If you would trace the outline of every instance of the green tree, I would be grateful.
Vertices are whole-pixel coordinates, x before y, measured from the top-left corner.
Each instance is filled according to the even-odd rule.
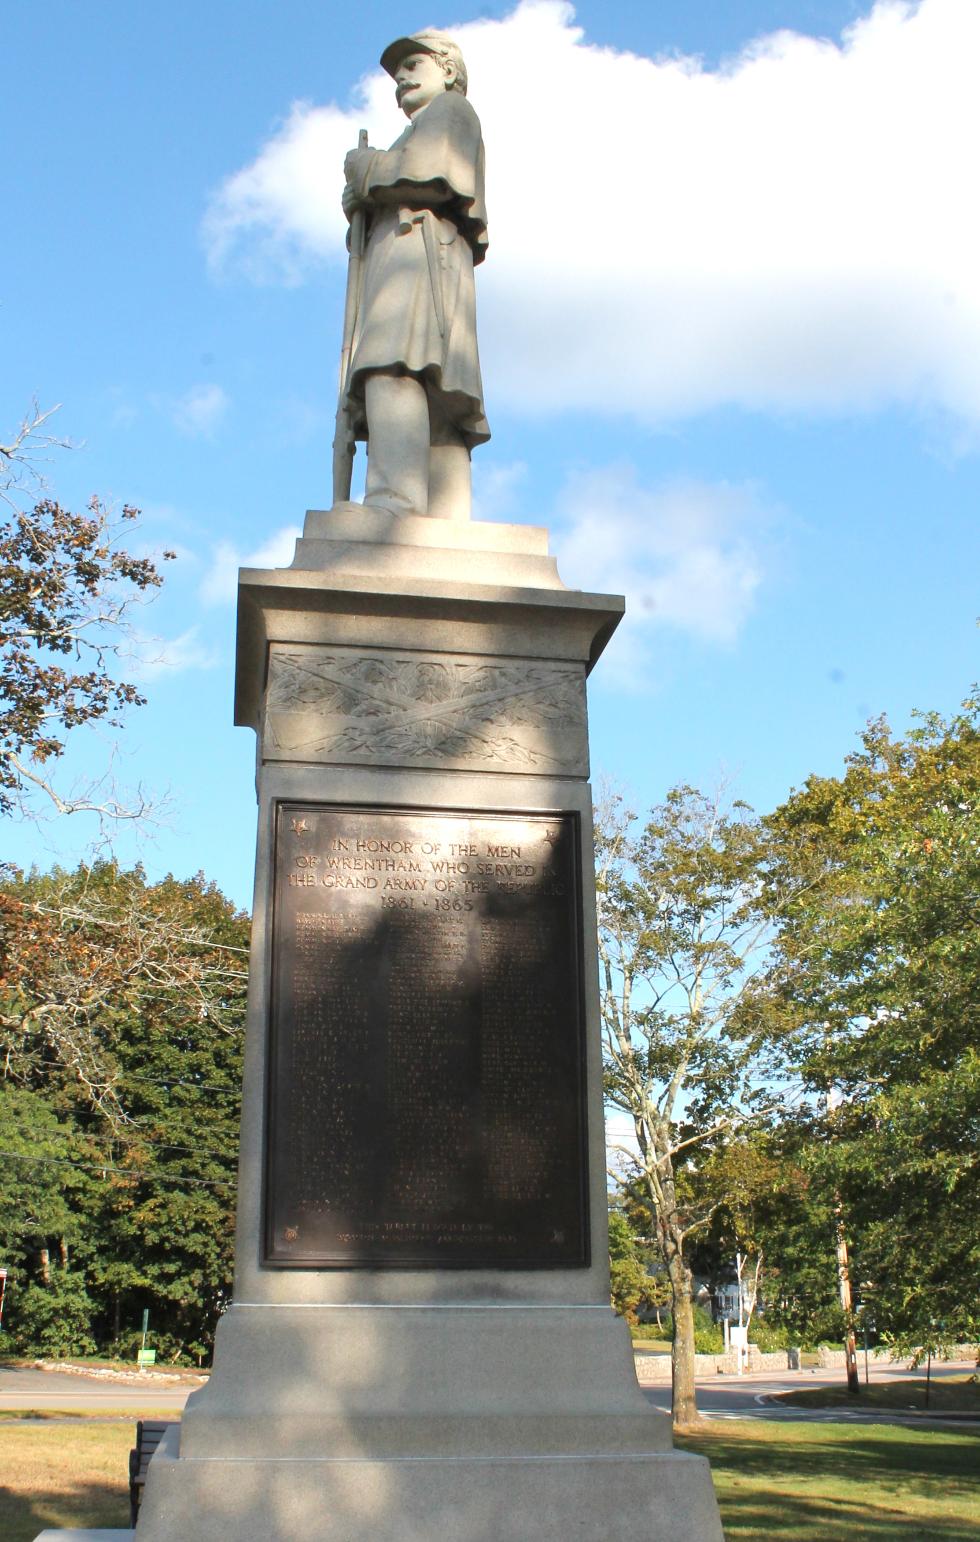
[[[975,695],[948,721],[935,714],[920,716],[905,739],[895,739],[884,719],[870,725],[840,778],[810,778],[767,821],[780,855],[771,873],[795,880],[795,899],[784,911],[769,985],[795,1038],[795,1055],[813,1099],[814,1136],[805,1154],[806,1170],[846,1232],[857,1291],[873,1300],[877,1325],[905,1349],[942,1335],[947,1342],[978,1337],[976,1286],[980,1263],[978,1172],[980,1119],[980,700]]]
[[[609,1243],[612,1304],[617,1312],[633,1327],[637,1327],[640,1311],[654,1311],[659,1321],[659,1312],[669,1301],[669,1290],[665,1290],[665,1281],[651,1270],[650,1250],[635,1237],[624,1211],[614,1208],[609,1211]]]
[[[759,1113],[767,1098],[766,1039],[742,1012],[743,1003],[764,963],[769,924],[759,900],[768,847],[765,829],[743,804],[730,808],[688,787],[678,787],[651,814],[642,830],[617,797],[597,812],[597,873],[601,997],[608,1101],[631,1116],[636,1149],[624,1152],[629,1181],[650,1209],[654,1232],[671,1283],[674,1332],[672,1361],[674,1421],[681,1426],[697,1418],[694,1378],[694,1322],[690,1252],[693,1240],[708,1225],[721,1199],[702,1176],[711,1153],[731,1132]]]
[[[695,1269],[715,1286],[732,1283],[736,1254],[743,1255],[743,1296],[765,1315],[756,1320],[751,1338],[761,1345],[808,1344],[843,1338],[833,1251],[834,1215],[821,1186],[813,1181],[805,1166],[813,1138],[808,1120],[798,1113],[753,1127],[743,1128],[710,1155],[701,1172],[702,1182],[716,1194],[718,1203],[709,1227],[695,1238],[691,1256]]]
[[[22,1289],[10,1291],[7,1327],[15,1347],[22,1352],[60,1358],[72,1355],[86,1355],[94,1353],[96,1346],[91,1334],[93,1304],[86,1290],[82,1274],[57,1267],[47,1282],[30,1281]]]
[[[83,1164],[92,1154],[90,1145],[70,1121],[59,1117],[40,1090],[18,1085],[6,1078],[0,1080],[0,1213],[4,1218],[3,1237],[4,1263],[19,1273],[36,1272],[43,1282],[49,1281],[52,1257],[65,1265],[82,1229],[81,1214],[90,1180]],[[67,1169],[62,1164],[67,1156],[81,1165]]]
[[[84,1179],[71,1205],[77,1222],[71,1251],[93,1305],[92,1334],[103,1345],[118,1341],[149,1307],[158,1347],[173,1355],[205,1356],[217,1316],[230,1288],[248,933],[248,922],[204,878],[148,884],[140,868],[127,872],[105,861],[70,873],[15,875],[0,887],[0,1147],[12,1172],[24,1167],[34,1181],[53,1173],[69,1188]],[[46,1143],[25,1151],[10,1114],[15,1102],[29,1100],[47,1112]],[[20,1224],[17,1198],[0,1184],[0,1238],[15,1237]],[[25,1257],[25,1277],[43,1287],[47,1283],[34,1255]]]

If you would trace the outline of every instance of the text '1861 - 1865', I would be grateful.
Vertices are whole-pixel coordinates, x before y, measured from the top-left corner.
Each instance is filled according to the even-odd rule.
[[[277,809],[268,1139],[266,1158],[266,1260],[272,1264],[312,1267],[527,1268],[584,1266],[588,1261],[577,827],[574,815],[487,815],[282,804]]]

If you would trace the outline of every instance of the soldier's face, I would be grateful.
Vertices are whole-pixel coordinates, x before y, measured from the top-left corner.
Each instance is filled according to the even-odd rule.
[[[406,56],[399,65],[395,74],[396,100],[409,118],[443,93],[450,82],[442,63],[433,55],[426,52],[420,52]]]

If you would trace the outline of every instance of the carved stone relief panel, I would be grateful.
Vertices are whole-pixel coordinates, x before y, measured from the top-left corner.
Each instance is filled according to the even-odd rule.
[[[447,769],[452,768],[582,776],[589,774],[584,665],[575,663],[396,650],[273,644],[270,650],[263,747],[264,759]]]

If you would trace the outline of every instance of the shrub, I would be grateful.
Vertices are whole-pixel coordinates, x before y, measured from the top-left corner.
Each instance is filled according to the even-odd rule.
[[[701,1306],[693,1306],[695,1352],[701,1354],[720,1354],[724,1352],[724,1335],[722,1327],[714,1322],[709,1312]]]
[[[754,1317],[750,1326],[749,1339],[763,1354],[789,1348],[791,1341],[790,1332],[784,1325],[770,1322],[767,1318]]]
[[[155,1332],[151,1325],[145,1347],[156,1351],[156,1365],[189,1366],[200,1365],[205,1357],[205,1351],[195,1344],[188,1345],[173,1335],[165,1332]],[[138,1351],[142,1346],[142,1334],[140,1329],[132,1329],[107,1342],[104,1352],[107,1358],[136,1364]]]
[[[829,1306],[813,1314],[807,1327],[801,1336],[802,1347],[811,1350],[823,1345],[836,1349],[842,1346],[846,1331],[845,1315],[839,1307]]]
[[[632,1329],[632,1337],[637,1340],[669,1341],[673,1334],[671,1315],[661,1312],[661,1326],[654,1322],[646,1322],[640,1323]]]
[[[60,1270],[53,1271],[49,1285],[35,1282],[8,1291],[8,1326],[14,1346],[22,1352],[60,1358],[76,1354],[94,1354],[96,1346],[90,1330],[93,1308],[82,1274]]]

